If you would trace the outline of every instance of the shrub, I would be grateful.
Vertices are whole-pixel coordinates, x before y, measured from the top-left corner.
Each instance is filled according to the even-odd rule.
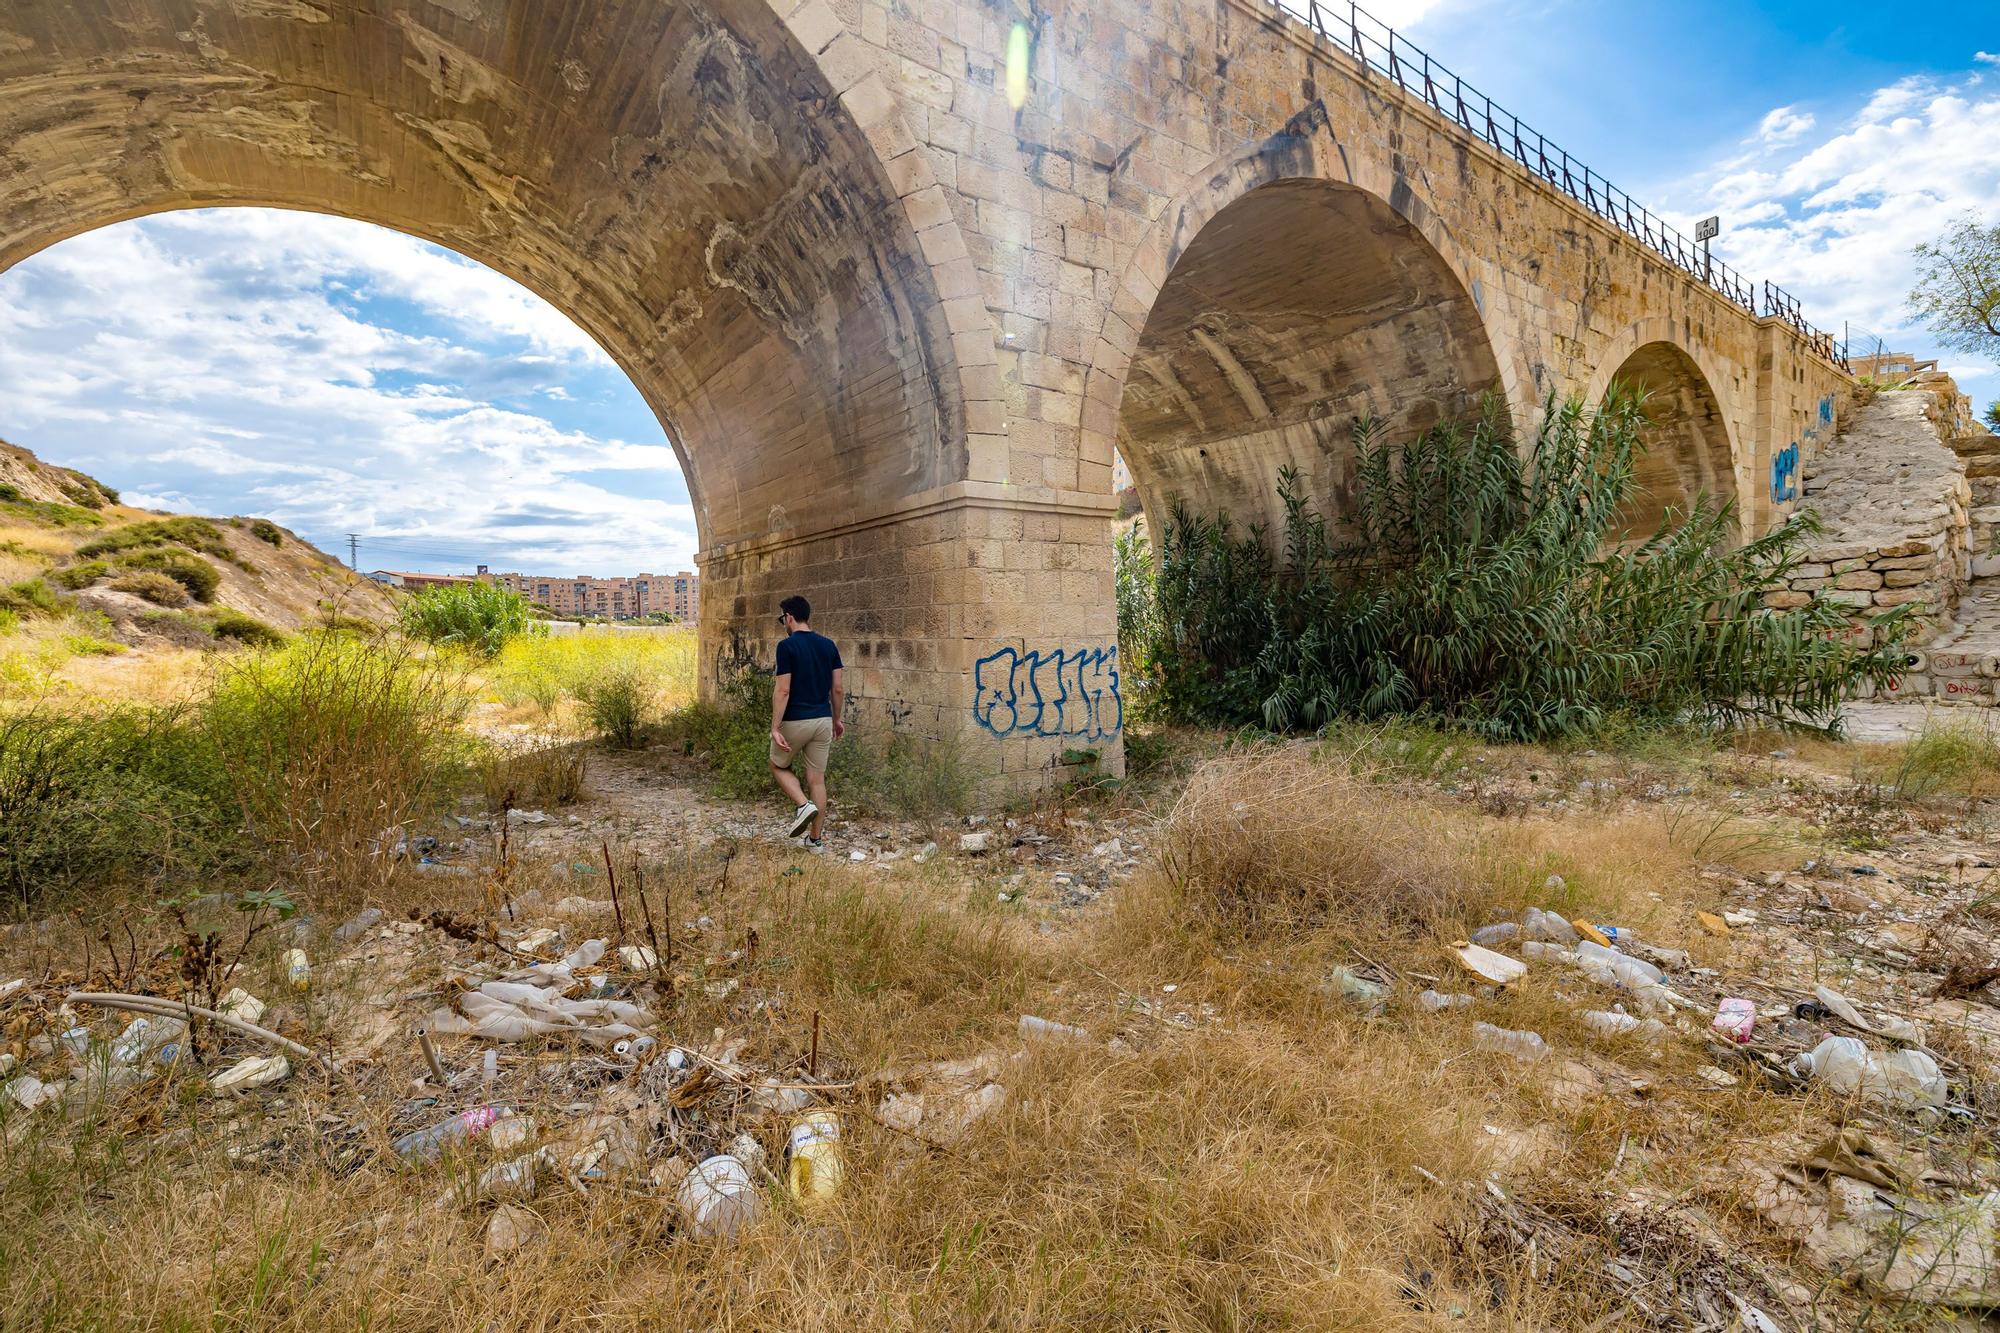
[[[156,605],[172,608],[186,605],[189,600],[188,590],[181,582],[164,573],[153,571],[138,571],[123,575],[110,583],[110,589],[139,596]]]
[[[220,574],[213,566],[199,556],[180,551],[158,550],[143,550],[120,557],[120,568],[130,571],[155,571],[180,583],[194,600],[206,603],[212,601],[220,584]]]
[[[892,815],[915,818],[934,818],[965,811],[977,791],[978,779],[952,735],[933,740],[893,731],[884,736],[858,736],[851,731],[833,747],[829,778],[838,800]],[[769,705],[766,699],[763,713],[767,719]],[[767,789],[771,780],[765,774],[763,784]]]
[[[537,629],[526,597],[497,584],[475,581],[431,587],[415,595],[401,610],[400,623],[406,634],[434,643],[458,645],[488,658],[498,653],[509,640]]]
[[[60,714],[37,708],[0,716],[0,885],[24,908],[54,891],[86,885],[99,888],[105,878],[144,878],[154,884],[200,874],[229,862],[236,855],[235,832],[240,818],[216,748],[196,711],[180,707]]]
[[[0,610],[10,611],[20,616],[57,614],[63,607],[62,599],[43,579],[36,578],[20,581],[0,590]]]
[[[769,793],[771,786],[768,764],[771,678],[751,668],[722,683],[717,701],[693,701],[668,720],[668,736],[685,754],[701,758],[709,767],[720,795],[747,798]]]
[[[284,533],[277,525],[266,519],[255,519],[247,527],[251,535],[277,548],[283,547]]]
[[[100,515],[82,507],[59,502],[34,500],[22,497],[16,489],[16,498],[0,499],[0,510],[37,523],[58,528],[103,526],[104,520]]]
[[[1974,801],[2000,790],[2000,731],[1990,724],[1982,726],[1969,719],[1946,721],[1928,720],[1917,737],[1901,747],[1888,774],[1899,796],[1918,800],[1945,794],[1965,795]]]
[[[1289,729],[1320,727],[1337,718],[1421,714],[1498,736],[1529,739],[1588,734],[1615,718],[1715,726],[1756,719],[1810,727],[1836,726],[1842,699],[1863,680],[1884,681],[1897,669],[1906,608],[1874,618],[1875,648],[1853,646],[1845,609],[1821,600],[1795,610],[1766,610],[1763,596],[1781,589],[1814,525],[1808,516],[1729,550],[1730,512],[1700,502],[1636,545],[1614,549],[1622,502],[1633,492],[1641,416],[1636,400],[1618,393],[1597,413],[1553,400],[1525,463],[1497,403],[1472,424],[1445,423],[1406,445],[1387,445],[1368,427],[1360,431],[1353,542],[1338,546],[1287,470],[1279,479],[1286,520],[1280,556],[1256,529],[1237,539],[1224,518],[1200,519],[1179,506],[1162,534],[1162,568],[1136,657],[1153,671],[1147,705],[1168,719]]]
[[[19,501],[23,498],[23,494],[19,487],[12,483],[0,482],[0,502],[10,502]]]
[[[579,687],[578,694],[593,728],[606,739],[621,747],[632,748],[638,745],[650,711],[650,690],[640,671],[630,664],[616,664],[601,670]]]
[[[70,566],[56,571],[47,576],[67,590],[76,591],[89,586],[97,580],[108,576],[112,571],[110,566],[100,561],[90,561]]]
[[[192,551],[224,559],[232,559],[233,555],[219,527],[206,519],[189,516],[144,521],[113,529],[79,547],[78,554],[87,558],[178,544]]]
[[[460,726],[470,701],[461,677],[399,642],[362,640],[336,633],[304,634],[282,650],[253,657],[221,673],[206,709],[235,799],[253,835],[284,869],[312,887],[356,890],[381,886],[391,867],[382,847],[407,820],[439,808],[461,778],[466,758]]]
[[[273,648],[283,646],[287,641],[286,636],[276,628],[261,620],[231,608],[219,607],[210,613],[209,626],[213,636],[253,647]]]

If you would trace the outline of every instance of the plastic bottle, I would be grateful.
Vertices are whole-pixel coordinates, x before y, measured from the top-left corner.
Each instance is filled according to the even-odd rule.
[[[338,945],[345,945],[359,938],[376,925],[385,917],[381,908],[371,906],[365,908],[355,916],[332,932],[332,941]]]
[[[400,1157],[410,1161],[427,1162],[435,1159],[451,1146],[488,1129],[494,1122],[512,1115],[512,1108],[504,1105],[483,1105],[470,1108],[429,1127],[406,1134],[394,1142],[393,1149]]]
[[[1601,923],[1594,923],[1599,932],[1603,934],[1613,947],[1626,948],[1637,941],[1637,935],[1631,928]]]
[[[1540,1035],[1533,1032],[1504,1029],[1484,1022],[1475,1022],[1473,1026],[1474,1042],[1479,1048],[1505,1054],[1518,1060],[1529,1061],[1541,1060],[1548,1052],[1547,1044]]]
[[[1581,1016],[1585,1025],[1601,1036],[1611,1037],[1637,1035],[1649,1041],[1664,1039],[1671,1031],[1656,1018],[1641,1019],[1632,1015],[1615,1011],[1587,1011]]]
[[[1590,941],[1581,941],[1576,950],[1581,965],[1594,973],[1600,970],[1609,971],[1618,983],[1638,990],[1641,984],[1637,979],[1642,978],[1645,983],[1660,984],[1665,974],[1657,966],[1626,954],[1615,948],[1607,948]]]
[[[1488,947],[1514,940],[1520,934],[1520,926],[1513,922],[1501,922],[1479,928],[1471,934],[1471,942]]]
[[[837,1115],[833,1111],[817,1110],[802,1116],[794,1122],[790,1136],[787,1171],[787,1183],[794,1197],[805,1203],[818,1203],[831,1198],[839,1190],[844,1174],[840,1148],[840,1127]]]
[[[301,948],[291,948],[283,956],[282,963],[287,984],[295,991],[303,992],[309,989],[311,976],[310,964],[307,956]]]
[[[1522,956],[1531,961],[1564,962],[1574,964],[1578,961],[1577,956],[1573,950],[1557,944],[1533,940],[1528,940],[1521,945]]]
[[[691,1228],[696,1235],[709,1238],[733,1236],[744,1227],[753,1224],[763,1213],[763,1197],[753,1186],[748,1169],[734,1156],[719,1154],[702,1161],[683,1178],[676,1192],[677,1199]]]
[[[1574,946],[1580,937],[1569,921],[1556,912],[1530,907],[1525,915],[1523,928],[1527,938],[1565,946]]]
[[[1024,1014],[1020,1017],[1018,1027],[1019,1035],[1025,1040],[1058,1039],[1088,1040],[1088,1032],[1083,1028],[1059,1023],[1036,1016]]]
[[[1798,1056],[1790,1067],[1843,1095],[1858,1094],[1869,1100],[1901,1108],[1943,1107],[1948,1087],[1934,1060],[1922,1051],[1900,1050],[1877,1056],[1858,1038],[1829,1036],[1810,1052]]]
[[[1432,989],[1426,989],[1418,994],[1416,1000],[1420,1007],[1430,1012],[1442,1012],[1448,1009],[1468,1007],[1473,1003],[1473,996],[1461,993],[1442,993]]]
[[[143,1054],[147,1044],[148,1033],[152,1026],[151,1021],[143,1016],[130,1022],[111,1046],[111,1057],[114,1062],[123,1065],[137,1064]]]

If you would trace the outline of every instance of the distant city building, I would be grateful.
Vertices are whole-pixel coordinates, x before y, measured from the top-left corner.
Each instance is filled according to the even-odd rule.
[[[479,581],[494,583],[516,592],[558,617],[591,616],[617,620],[666,615],[690,625],[699,622],[699,576],[685,570],[669,576],[645,573],[623,578],[601,578],[579,575],[565,577],[491,572],[489,567],[481,564],[472,575],[448,575],[382,570],[371,571],[368,577],[378,582],[415,591],[451,584]]]
[[[1912,353],[1883,351],[1872,355],[1850,356],[1850,365],[1853,373],[1858,377],[1881,379],[1900,378],[1937,369],[1936,359],[1919,359]]]
[[[366,576],[379,583],[415,591],[451,584],[476,581],[476,575],[443,575],[401,571],[373,570]]]
[[[623,578],[564,577],[507,573],[491,574],[482,565],[479,575],[521,594],[557,616],[598,616],[616,620],[665,615],[690,625],[699,622],[699,576],[685,570],[672,575],[645,573]]]

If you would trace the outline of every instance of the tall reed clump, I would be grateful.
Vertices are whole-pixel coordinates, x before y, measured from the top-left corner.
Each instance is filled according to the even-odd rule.
[[[1885,682],[1897,669],[1906,608],[1873,618],[1874,647],[1855,646],[1846,609],[1818,600],[1798,609],[1767,609],[1764,596],[1781,590],[1815,524],[1807,515],[1733,548],[1731,509],[1699,502],[1635,544],[1622,543],[1621,507],[1637,486],[1634,465],[1643,420],[1637,398],[1615,392],[1600,411],[1551,400],[1525,461],[1497,402],[1471,423],[1445,423],[1404,444],[1387,444],[1373,428],[1360,429],[1352,538],[1338,541],[1302,495],[1294,472],[1279,475],[1285,518],[1280,551],[1257,528],[1238,538],[1225,518],[1205,519],[1178,505],[1161,535],[1162,559],[1153,604],[1120,615],[1139,629],[1132,656],[1152,666],[1150,706],[1163,719],[1312,730],[1338,718],[1422,714],[1504,738],[1537,740],[1589,734],[1615,717],[1647,724],[1723,726],[1757,720],[1825,729],[1837,724],[1841,702],[1862,681]]]
[[[379,884],[389,873],[387,846],[405,820],[439,807],[465,775],[469,754],[461,726],[472,698],[459,671],[395,638],[367,640],[333,631],[301,636],[288,647],[224,667],[206,707],[233,791],[253,837],[308,889],[358,890]]]
[[[544,630],[533,619],[530,604],[523,595],[499,585],[476,580],[427,588],[401,607],[399,624],[406,635],[428,642],[456,646],[483,657],[496,656],[511,639]]]

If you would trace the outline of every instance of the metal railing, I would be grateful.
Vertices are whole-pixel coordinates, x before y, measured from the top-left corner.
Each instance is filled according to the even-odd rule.
[[[1822,355],[1846,368],[1846,349],[1804,319],[1797,298],[1771,282],[1756,284],[1725,263],[1710,258],[1700,246],[1466,82],[1350,0],[1268,0],[1277,11],[1306,23],[1319,38],[1356,61],[1364,78],[1376,73],[1393,81],[1402,92],[1419,98],[1439,115],[1525,167],[1532,174],[1640,242],[1677,269],[1708,286],[1754,316],[1781,318]]]

